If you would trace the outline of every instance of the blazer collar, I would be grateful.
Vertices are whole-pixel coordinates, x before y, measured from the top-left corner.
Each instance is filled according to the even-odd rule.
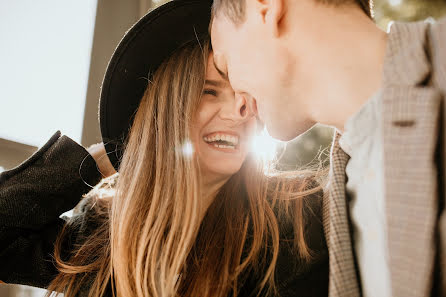
[[[400,23],[396,22],[390,28],[390,32],[388,36],[387,46],[383,72],[383,87],[395,85],[417,86],[425,82],[431,72],[431,66],[426,48],[427,42],[427,29],[429,24],[424,22],[410,23]]]
[[[339,142],[340,134],[336,131],[331,151],[329,182],[324,192],[325,194],[323,205],[323,221],[325,234],[329,251],[329,297],[336,297],[345,296],[352,297],[360,297],[360,291],[352,245],[347,202],[346,198],[345,189],[346,179],[345,170],[349,157],[340,147]]]

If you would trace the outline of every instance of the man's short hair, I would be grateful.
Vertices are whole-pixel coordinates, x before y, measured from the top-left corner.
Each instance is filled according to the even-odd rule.
[[[222,12],[235,23],[238,24],[242,23],[244,21],[245,13],[245,4],[246,0],[214,0],[212,10],[214,17],[218,11],[218,13]],[[355,4],[359,5],[366,14],[371,18],[372,16],[372,12],[373,0],[313,0],[320,3],[338,6],[346,4]]]

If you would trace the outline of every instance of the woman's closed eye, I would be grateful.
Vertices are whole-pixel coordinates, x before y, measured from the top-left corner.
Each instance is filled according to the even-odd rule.
[[[218,97],[218,92],[214,89],[204,89],[203,91],[203,95],[211,95],[215,97]]]

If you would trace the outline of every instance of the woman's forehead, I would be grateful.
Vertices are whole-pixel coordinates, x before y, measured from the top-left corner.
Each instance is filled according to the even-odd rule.
[[[206,80],[210,80],[219,82],[222,86],[228,87],[230,88],[231,87],[228,81],[224,79],[223,78],[214,65],[213,54],[214,53],[210,52],[208,59],[207,67]]]

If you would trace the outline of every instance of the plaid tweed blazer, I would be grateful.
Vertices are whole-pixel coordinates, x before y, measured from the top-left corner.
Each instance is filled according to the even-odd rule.
[[[381,118],[383,130],[384,178],[384,191],[386,206],[389,266],[390,272],[392,296],[405,297],[417,297],[430,296],[434,291],[441,296],[446,296],[446,214],[443,209],[445,188],[444,180],[446,167],[444,162],[446,154],[445,137],[445,105],[443,100],[446,95],[446,18],[434,24],[425,22],[411,23],[395,23],[391,28],[383,73]],[[345,170],[349,157],[340,147],[338,142],[340,134],[336,133],[331,152],[331,165],[328,185],[324,199],[323,218],[330,259],[329,297],[343,296],[354,297],[362,296],[354,255],[345,187],[346,181]],[[432,290],[435,282],[436,289]]]

